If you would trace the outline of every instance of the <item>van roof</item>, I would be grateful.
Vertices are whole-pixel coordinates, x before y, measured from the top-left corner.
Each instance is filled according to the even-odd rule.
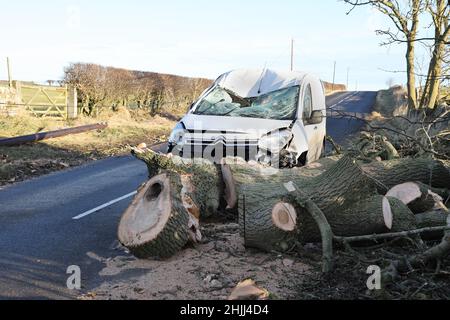
[[[263,68],[265,69],[239,69],[228,72],[220,76],[215,82],[215,84],[232,91],[240,96],[245,98],[250,97],[254,97],[289,87],[300,85],[305,77],[309,73],[294,71],[282,71]]]

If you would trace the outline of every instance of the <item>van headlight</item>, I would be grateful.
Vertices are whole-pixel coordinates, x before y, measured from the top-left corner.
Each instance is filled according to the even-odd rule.
[[[275,131],[268,134],[264,136],[259,140],[259,145],[258,143],[259,148],[264,150],[269,151],[272,153],[278,153],[288,144],[292,137],[292,134],[290,130],[282,130],[278,131]]]
[[[168,140],[170,144],[176,145],[180,143],[183,139],[185,132],[185,127],[182,122],[179,122],[172,131],[170,135]]]

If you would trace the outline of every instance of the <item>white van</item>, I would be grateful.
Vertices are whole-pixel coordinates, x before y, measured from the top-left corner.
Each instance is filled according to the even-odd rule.
[[[189,111],[175,127],[169,138],[169,152],[185,157],[196,157],[209,158],[217,163],[225,156],[241,157],[247,160],[254,160],[274,165],[287,166],[304,165],[318,159],[322,153],[326,129],[326,109],[324,87],[318,78],[308,73],[281,71],[266,69],[245,69],[231,71],[220,76],[200,97],[191,107]]]

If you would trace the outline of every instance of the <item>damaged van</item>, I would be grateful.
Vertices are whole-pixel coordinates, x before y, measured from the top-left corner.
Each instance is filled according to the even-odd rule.
[[[217,163],[224,157],[238,157],[284,167],[298,166],[313,162],[321,156],[326,132],[326,109],[324,88],[321,81],[315,75],[300,72],[278,71],[267,69],[247,69],[231,71],[220,76],[192,105],[189,111],[176,126],[170,135],[168,151],[179,156],[207,158]]]

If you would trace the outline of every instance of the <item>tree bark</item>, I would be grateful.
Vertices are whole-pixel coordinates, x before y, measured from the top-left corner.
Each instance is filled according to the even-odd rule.
[[[320,241],[320,232],[316,222],[302,204],[309,200],[322,211],[329,223],[334,234],[346,236],[362,235],[372,233],[409,230],[415,227],[415,218],[411,211],[399,200],[378,195],[375,182],[364,173],[354,160],[347,156],[340,160],[328,170],[322,174],[308,181],[304,179],[296,180],[297,176],[291,176],[291,182],[305,195],[304,199],[288,197],[282,182],[257,182],[253,181],[249,184],[240,186],[241,197],[238,208],[241,233],[247,246],[268,250],[285,251],[291,248],[297,240],[302,243]],[[293,222],[296,227],[291,229],[282,228],[275,223],[274,210],[285,216],[284,220]]]
[[[425,88],[424,89],[421,100],[421,105],[433,109],[435,106],[439,97],[439,93],[442,74],[442,66],[446,47],[446,43],[450,34],[449,19],[449,11],[445,9],[448,4],[446,0],[435,0],[436,7],[434,12],[430,6],[429,10],[433,19],[434,29],[434,48],[432,53],[432,57],[429,64]]]
[[[443,226],[447,225],[447,220],[449,217],[449,213],[444,210],[440,209],[438,210],[434,210],[427,212],[415,215],[417,227],[421,228],[434,227]]]
[[[436,188],[443,188],[450,189],[450,167],[449,162],[430,158],[405,158],[395,160],[379,162],[373,162],[362,166],[362,170],[378,182],[378,191],[384,194],[391,188],[402,183],[413,181],[418,181]]]
[[[432,188],[420,182],[408,182],[393,187],[387,192],[386,196],[394,197],[402,201],[406,205],[410,208],[413,213],[422,213],[430,210],[436,207],[446,208],[443,203],[443,198],[439,195],[431,190]]]
[[[205,218],[215,215],[219,209],[224,190],[220,169],[220,167],[204,159],[196,159],[192,160],[188,159],[160,154],[148,149],[133,148],[132,154],[137,158],[145,162],[147,165],[150,177],[162,172],[169,170],[177,173],[184,178],[187,193],[198,208],[200,217]]]
[[[181,196],[182,185],[180,177],[177,174],[166,173],[155,176],[142,187],[128,208],[123,215],[119,224],[118,233],[119,241],[133,253],[137,257],[141,258],[156,257],[166,258],[172,256],[184,247],[189,240],[189,214],[184,206]]]
[[[407,81],[408,101],[408,105],[410,109],[418,109],[416,90],[415,69],[415,48],[414,39],[408,37],[406,56],[407,72]]]
[[[450,223],[446,223],[449,221],[450,214],[442,209],[438,209],[440,210],[435,210],[419,214],[416,215],[416,223],[418,228],[429,228],[446,226],[448,224],[450,227]],[[429,232],[422,233],[422,237],[427,240],[430,240],[442,238],[444,231],[433,231]]]

